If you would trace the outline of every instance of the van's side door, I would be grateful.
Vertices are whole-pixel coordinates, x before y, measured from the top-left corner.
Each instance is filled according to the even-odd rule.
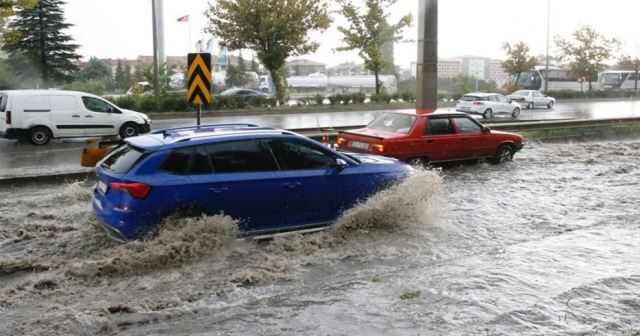
[[[54,129],[53,130],[54,136],[59,137],[63,137],[84,136],[84,128],[82,112],[77,100],[77,96],[60,94],[61,95],[51,95],[48,97],[51,114],[51,121]]]
[[[87,136],[117,135],[119,131],[121,112],[107,102],[101,99],[87,96],[83,96],[81,99],[83,107],[84,129],[84,134]]]

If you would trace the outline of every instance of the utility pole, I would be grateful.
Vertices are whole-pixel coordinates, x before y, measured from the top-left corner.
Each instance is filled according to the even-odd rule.
[[[549,73],[549,50],[550,28],[550,0],[548,0],[548,8],[547,29],[547,36],[546,55],[545,76],[545,80],[544,91],[546,92],[548,91]]]
[[[159,78],[158,55],[158,42],[157,35],[156,0],[152,0],[152,13],[153,35],[153,57],[154,79],[153,77],[154,85],[154,92],[156,97],[158,97],[160,93],[159,82]]]
[[[419,0],[418,23],[418,47],[416,89],[416,114],[426,114],[433,113],[437,108],[437,88],[438,38],[437,27],[438,29],[438,0]]]
[[[634,89],[635,97],[638,97],[638,82],[639,64],[639,60],[640,59],[636,58],[634,63],[635,67],[635,76]]]

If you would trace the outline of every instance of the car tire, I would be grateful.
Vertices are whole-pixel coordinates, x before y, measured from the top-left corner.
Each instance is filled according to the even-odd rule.
[[[493,164],[499,164],[507,161],[511,161],[513,159],[514,153],[513,147],[509,145],[503,145],[498,148],[492,160]]]
[[[532,109],[534,108],[534,104],[533,102],[529,102],[527,106],[527,109]]]
[[[487,109],[487,111],[486,109],[482,115],[483,118],[485,119],[489,119],[493,117],[493,111],[491,109]]]
[[[422,157],[415,157],[407,160],[406,163],[407,163],[415,168],[422,168],[422,169],[426,168],[428,161],[426,158]]]
[[[29,142],[34,145],[40,146],[45,145],[50,141],[52,137],[52,133],[47,127],[41,126],[37,126],[30,129]]]
[[[554,102],[552,101],[550,101],[547,106],[549,108],[547,109],[552,109],[554,105]]]
[[[140,128],[136,123],[132,122],[128,122],[121,126],[119,133],[120,137],[123,139],[136,136],[140,134]]]
[[[267,88],[263,88],[262,87],[261,92],[266,93],[270,92],[269,91]]]
[[[513,116],[511,117],[516,118],[520,115],[521,111],[521,109],[517,107],[513,110],[512,115]]]

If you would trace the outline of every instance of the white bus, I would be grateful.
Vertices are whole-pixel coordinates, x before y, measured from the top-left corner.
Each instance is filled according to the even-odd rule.
[[[610,71],[605,71],[598,74],[598,88],[601,90],[614,90],[633,91],[635,87],[636,76],[635,71],[620,70]]]
[[[549,77],[548,90],[574,90],[579,91],[582,89],[582,85],[575,80],[570,79],[566,71],[556,66],[549,66]],[[545,91],[545,72],[546,70],[544,65],[540,65],[526,72],[521,73],[517,83],[519,87],[523,89]],[[512,75],[511,82],[515,81],[516,77]],[[583,83],[584,84],[588,89],[588,83]]]

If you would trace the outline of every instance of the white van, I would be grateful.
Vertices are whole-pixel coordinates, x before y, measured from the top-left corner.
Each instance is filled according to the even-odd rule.
[[[118,135],[123,138],[150,132],[151,121],[147,115],[119,108],[106,100],[94,95],[81,92],[57,90],[9,90],[0,92],[0,138],[26,140],[35,145],[45,145],[53,138],[111,136]]]

